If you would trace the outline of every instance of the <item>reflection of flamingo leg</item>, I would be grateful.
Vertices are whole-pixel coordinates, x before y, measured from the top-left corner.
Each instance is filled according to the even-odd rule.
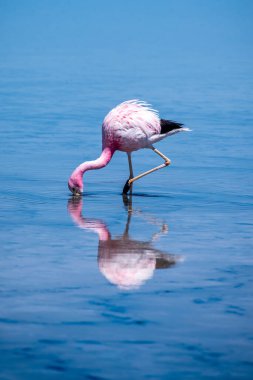
[[[160,231],[157,232],[152,235],[151,241],[154,242],[154,241],[158,241],[162,235],[166,235],[168,232],[168,226],[165,222],[161,227]]]
[[[122,198],[125,208],[126,209],[128,213],[132,213],[133,212],[132,205],[132,192],[130,192],[129,196],[129,198],[127,194],[123,192],[122,194]]]
[[[124,239],[128,239],[129,237],[129,228],[131,220],[132,213],[131,211],[133,210],[128,210],[128,214],[127,221],[124,233],[123,232],[123,237]]]
[[[128,237],[129,230],[129,226],[131,219],[131,214],[133,213],[137,216],[142,217],[146,222],[159,227],[159,231],[156,232],[152,235],[151,242],[158,241],[162,235],[164,235],[168,234],[169,228],[167,224],[165,222],[147,214],[143,214],[142,211],[138,210],[134,211],[132,207],[132,195],[130,192],[129,197],[127,194],[123,194],[123,202],[128,212],[128,215],[126,227],[123,236],[124,238]]]

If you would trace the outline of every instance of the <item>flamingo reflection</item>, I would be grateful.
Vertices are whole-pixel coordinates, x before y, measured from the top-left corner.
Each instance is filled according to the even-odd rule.
[[[179,256],[169,254],[153,247],[153,242],[159,239],[160,236],[168,233],[168,225],[160,222],[155,218],[146,216],[139,212],[139,215],[144,217],[147,222],[157,225],[160,227],[158,232],[152,235],[149,241],[141,241],[132,239],[129,234],[129,230],[131,219],[133,214],[132,207],[132,200],[124,195],[123,199],[128,211],[127,221],[124,233],[120,236],[116,238],[112,238],[109,229],[102,220],[90,218],[86,218],[82,216],[82,203],[83,201],[81,197],[72,197],[68,202],[68,210],[73,220],[80,228],[98,233],[99,242],[98,247],[98,266],[100,271],[109,282],[123,289],[132,289],[137,288],[153,276],[155,269],[163,269],[171,267],[183,259]]]

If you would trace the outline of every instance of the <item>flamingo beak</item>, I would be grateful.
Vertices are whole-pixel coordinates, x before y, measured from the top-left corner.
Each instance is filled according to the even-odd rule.
[[[81,196],[82,194],[82,190],[77,187],[72,186],[72,188],[68,182],[69,191],[70,190],[74,196]]]

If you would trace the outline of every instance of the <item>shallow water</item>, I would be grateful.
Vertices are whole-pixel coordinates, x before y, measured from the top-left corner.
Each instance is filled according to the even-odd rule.
[[[144,68],[141,75],[136,73],[136,66],[110,65],[92,67],[91,62],[74,57],[62,57],[44,61],[39,56],[15,60],[2,60],[1,67],[1,178],[1,273],[0,284],[1,290],[0,343],[1,379],[146,379],[168,379],[251,378],[253,373],[252,286],[252,152],[250,141],[252,134],[252,76],[249,62],[230,61],[229,65],[206,62],[167,66],[155,58],[145,65],[139,57],[138,66]],[[101,141],[100,126],[104,116],[117,102],[134,97],[146,99],[165,116],[182,122],[192,129],[192,133],[175,135],[157,146],[172,159],[172,166],[136,182],[132,198],[122,199],[121,191],[128,175],[127,160],[124,154],[117,153],[108,167],[96,173],[87,173],[84,178],[85,194],[82,199],[73,199],[67,189],[68,176],[76,165],[99,155]],[[133,158],[135,174],[159,164],[159,158],[148,151],[136,152]]]

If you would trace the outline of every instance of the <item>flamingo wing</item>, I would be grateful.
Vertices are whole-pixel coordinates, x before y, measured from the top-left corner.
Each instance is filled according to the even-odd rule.
[[[126,152],[136,150],[150,146],[150,138],[153,136],[161,133],[161,128],[159,115],[157,111],[151,108],[147,103],[136,100],[130,100],[120,104],[110,111],[108,115],[105,117],[102,128],[103,128],[103,144],[112,146],[116,149],[121,150]]]

